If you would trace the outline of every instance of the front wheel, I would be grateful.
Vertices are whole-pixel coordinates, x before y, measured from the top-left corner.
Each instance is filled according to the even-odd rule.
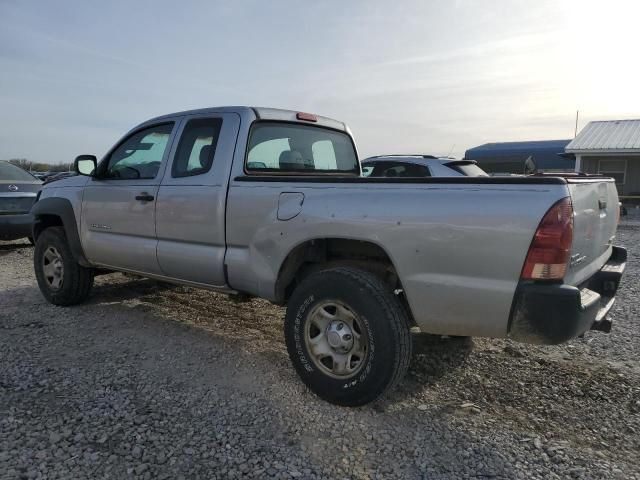
[[[63,227],[49,227],[38,236],[34,251],[34,268],[37,281],[42,294],[52,304],[63,306],[78,304],[87,298],[93,285],[94,275],[93,269],[83,267],[77,263],[69,247]]]
[[[295,290],[288,303],[285,321],[285,338],[290,359],[303,382],[318,396],[332,403],[348,406],[358,406],[371,402],[392,388],[405,374],[409,366],[412,345],[409,324],[404,308],[390,289],[375,275],[358,269],[342,267],[320,271],[307,277]]]

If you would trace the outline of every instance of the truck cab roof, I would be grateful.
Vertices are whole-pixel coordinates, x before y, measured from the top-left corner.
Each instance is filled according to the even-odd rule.
[[[240,115],[243,120],[264,120],[292,122],[304,124],[312,124],[341,131],[350,133],[346,124],[337,120],[331,118],[318,115],[290,110],[267,107],[237,106],[222,106],[218,107],[210,107],[171,113],[156,117],[144,122],[142,125],[177,117],[195,115],[204,115],[212,113],[236,113]]]

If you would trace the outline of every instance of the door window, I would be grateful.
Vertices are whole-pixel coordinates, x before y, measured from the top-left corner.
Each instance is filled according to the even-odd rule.
[[[105,177],[111,179],[152,179],[157,176],[173,127],[173,123],[168,123],[147,128],[133,134],[118,146],[109,157]]]
[[[203,174],[209,171],[212,165],[222,123],[221,118],[209,118],[205,119],[194,119],[189,121],[186,125],[183,132],[177,149],[172,167],[172,177],[183,177]]]

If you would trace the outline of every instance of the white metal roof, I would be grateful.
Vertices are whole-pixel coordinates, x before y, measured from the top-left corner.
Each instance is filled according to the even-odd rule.
[[[576,137],[565,147],[565,151],[571,153],[640,153],[640,119],[633,120],[593,121],[587,124]]]

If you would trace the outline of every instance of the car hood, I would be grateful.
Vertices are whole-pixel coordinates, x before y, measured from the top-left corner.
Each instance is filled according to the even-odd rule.
[[[67,187],[81,187],[85,185],[90,178],[87,176],[77,175],[53,181],[45,184],[42,188],[44,190],[52,188]]]

